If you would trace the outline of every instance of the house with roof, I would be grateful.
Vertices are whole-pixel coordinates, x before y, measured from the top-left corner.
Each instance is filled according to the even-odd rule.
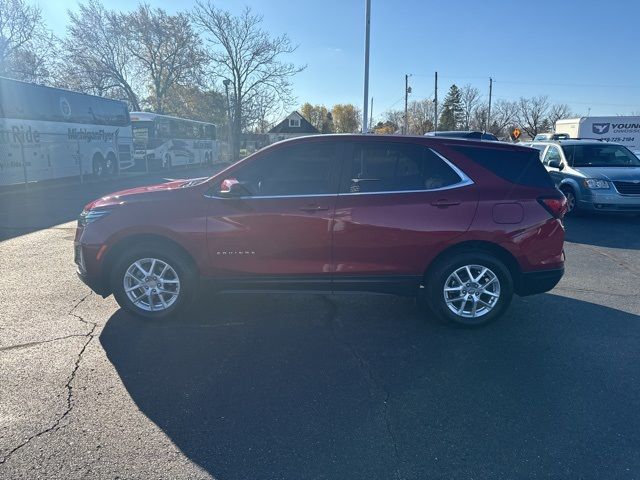
[[[278,141],[305,135],[314,135],[320,133],[314,126],[299,113],[297,111],[293,111],[283,120],[271,129],[268,131],[269,143],[273,143]]]

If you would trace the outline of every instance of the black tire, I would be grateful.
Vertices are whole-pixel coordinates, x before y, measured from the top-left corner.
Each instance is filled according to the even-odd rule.
[[[104,162],[101,156],[96,154],[93,158],[92,165],[92,171],[94,176],[99,177],[103,177],[106,175],[106,171]]]
[[[567,201],[567,211],[565,215],[567,216],[576,214],[578,210],[577,205],[577,197],[573,188],[566,185],[560,187],[561,192],[564,194]]]
[[[108,154],[105,163],[105,174],[108,176],[112,176],[116,174],[117,172],[117,160],[114,154]]]
[[[140,244],[127,249],[117,260],[112,270],[110,279],[112,291],[117,302],[123,309],[136,316],[151,319],[176,319],[188,309],[196,295],[198,287],[198,277],[196,269],[191,259],[179,249],[159,243],[150,243],[146,244]],[[157,259],[169,265],[175,272],[179,281],[179,292],[175,301],[167,308],[163,308],[150,311],[134,304],[125,291],[124,283],[127,270],[137,261],[150,258]],[[155,295],[155,299],[150,302],[144,300],[148,304],[155,304],[161,301],[159,295]]]
[[[172,166],[172,160],[170,154],[166,153],[168,154],[165,154],[162,164],[162,169],[165,170],[171,170]]]
[[[441,321],[465,327],[476,327],[490,323],[500,317],[506,310],[511,302],[513,295],[513,279],[509,270],[501,260],[490,254],[482,251],[468,251],[458,253],[439,259],[430,271],[426,280],[426,300],[431,310]],[[466,266],[476,266],[485,267],[497,277],[499,290],[499,297],[487,312],[474,318],[464,316],[465,314],[470,315],[474,312],[465,312],[465,308],[471,309],[473,304],[472,299],[463,305],[463,315],[457,314],[450,309],[445,298],[445,286],[455,271]],[[480,285],[491,278],[488,273],[476,283],[464,283],[468,279],[461,273],[462,287],[470,290],[460,290],[460,296],[464,295],[473,296]],[[489,293],[478,293],[476,297],[480,300],[492,303],[492,298]],[[449,283],[449,287],[458,288],[458,287]],[[457,308],[462,302],[452,305]],[[496,288],[496,283],[492,283],[492,289]],[[480,305],[481,311],[487,307]],[[474,275],[478,271],[471,269]]]

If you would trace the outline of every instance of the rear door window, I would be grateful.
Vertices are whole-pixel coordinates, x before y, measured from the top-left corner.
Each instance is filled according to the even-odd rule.
[[[387,142],[354,143],[343,169],[343,178],[341,184],[341,193],[369,193],[423,191],[444,188],[461,182],[461,178],[449,165],[430,149],[421,145]]]
[[[472,160],[502,179],[520,185],[534,187],[553,187],[554,184],[550,176],[540,161],[538,151],[534,149],[524,148],[503,149],[472,146],[450,145],[452,149]]]

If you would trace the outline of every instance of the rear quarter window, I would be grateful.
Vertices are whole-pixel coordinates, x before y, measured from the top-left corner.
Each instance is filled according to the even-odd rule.
[[[451,148],[503,179],[516,184],[532,187],[553,187],[554,183],[546,170],[540,161],[538,150],[484,148],[473,146],[460,146],[456,145]]]

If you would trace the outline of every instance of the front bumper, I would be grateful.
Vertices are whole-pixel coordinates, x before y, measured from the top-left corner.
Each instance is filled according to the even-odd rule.
[[[525,272],[522,273],[516,289],[516,293],[521,296],[527,296],[546,292],[552,290],[558,283],[564,274],[565,269],[564,267],[556,269]]]
[[[585,211],[598,212],[640,213],[640,196],[630,195],[622,195],[615,193],[597,193],[580,199],[578,202],[578,208]]]
[[[80,243],[74,243],[74,261],[76,265],[76,272],[81,281],[87,285],[92,290],[96,293],[104,297],[108,296],[112,292],[109,292],[101,276],[92,275],[88,272],[86,259],[87,259],[85,251]]]
[[[76,272],[82,282],[86,284],[89,288],[97,294],[103,297],[109,296],[110,292],[105,288],[101,280],[94,277],[90,277],[85,273],[81,272],[78,268]]]

